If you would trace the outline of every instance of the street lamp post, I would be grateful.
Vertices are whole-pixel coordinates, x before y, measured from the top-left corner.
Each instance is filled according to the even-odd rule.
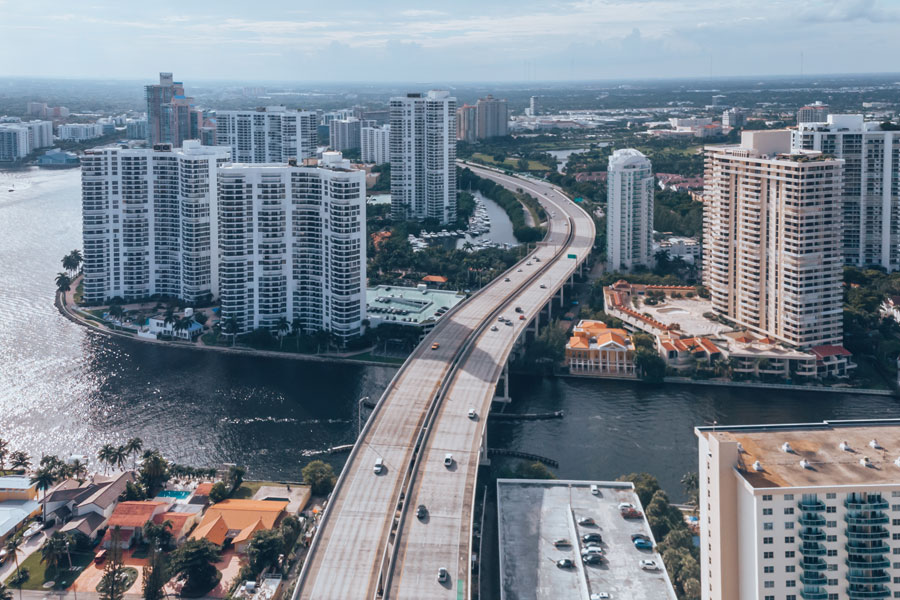
[[[365,396],[360,398],[358,402],[358,438],[361,433],[362,421],[362,413],[364,406],[364,402],[369,400],[370,396]]]

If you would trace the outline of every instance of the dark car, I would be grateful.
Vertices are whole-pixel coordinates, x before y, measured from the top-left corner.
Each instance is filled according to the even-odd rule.
[[[593,543],[602,543],[602,536],[598,533],[590,533],[582,536],[582,541],[584,544]]]
[[[648,541],[651,539],[646,534],[640,533],[636,533],[631,535],[631,540],[634,541],[638,539],[643,539]]]
[[[603,562],[603,554],[584,554],[582,557],[583,563],[588,564],[599,564]]]
[[[419,505],[416,510],[416,514],[417,518],[422,519],[426,517],[428,513],[427,508],[423,505]]]
[[[570,559],[561,559],[556,562],[557,567],[564,569],[569,569],[574,567],[574,562]]]

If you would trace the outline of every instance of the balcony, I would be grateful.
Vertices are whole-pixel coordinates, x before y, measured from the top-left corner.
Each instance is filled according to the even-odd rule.
[[[882,586],[879,586],[874,589],[861,590],[850,588],[846,589],[847,596],[850,600],[878,598],[886,598],[890,597],[890,590]]]
[[[826,555],[826,548],[822,544],[814,543],[805,543],[800,546],[799,550],[804,557],[813,556],[822,556]]]
[[[827,600],[828,596],[827,592],[823,590],[813,590],[801,589],[800,596],[806,600]]]
[[[812,514],[814,515],[802,515],[799,520],[800,524],[807,527],[823,527],[826,525],[826,521],[824,517],[818,515]]]
[[[891,579],[890,575],[883,571],[879,571],[878,573],[873,573],[869,575],[855,574],[848,574],[846,578],[849,583],[858,584],[868,584],[889,583]]]
[[[820,559],[805,559],[800,563],[800,568],[805,571],[822,571],[827,570],[827,564],[824,560]]]
[[[849,540],[870,540],[887,539],[889,536],[889,532],[883,528],[879,527],[877,528],[872,528],[874,531],[858,531],[849,528],[845,530],[845,534]]]
[[[867,546],[862,546],[847,544],[846,543],[845,548],[849,554],[886,554],[890,552],[890,547],[885,544],[881,543],[877,545]]]
[[[819,529],[802,529],[799,534],[800,539],[806,541],[824,541],[826,537],[825,533]]]
[[[821,512],[825,511],[825,503],[820,500],[801,500],[798,504],[799,508],[803,511],[814,512]]]
[[[882,513],[878,513],[868,517],[846,515],[845,518],[846,523],[852,525],[872,525],[887,524],[889,521],[889,517]]]
[[[885,559],[875,559],[869,562],[865,561],[855,560],[851,557],[845,560],[845,564],[852,569],[857,569],[870,570],[890,568],[891,564],[889,560]]]
[[[800,580],[803,584],[810,585],[825,585],[827,581],[827,576],[823,573],[802,573],[800,576]]]
[[[862,499],[849,497],[844,500],[844,506],[849,510],[883,510],[888,509],[889,503],[881,498],[868,499]]]

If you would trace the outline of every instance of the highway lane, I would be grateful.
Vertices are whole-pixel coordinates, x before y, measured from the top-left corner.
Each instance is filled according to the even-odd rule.
[[[471,598],[471,571],[470,564],[473,508],[480,448],[497,381],[517,338],[546,303],[550,294],[565,283],[592,248],[595,234],[593,221],[586,213],[548,184],[508,177],[489,170],[474,168],[478,175],[488,177],[513,190],[520,188],[538,198],[548,212],[570,216],[575,229],[574,238],[567,245],[562,259],[552,262],[554,255],[569,235],[567,221],[552,218],[549,234],[533,255],[542,260],[522,267],[524,271],[535,270],[542,264],[549,264],[546,272],[513,294],[503,305],[503,315],[513,320],[513,327],[500,324],[496,332],[488,330],[480,334],[474,347],[454,376],[450,391],[444,399],[424,452],[423,467],[408,502],[409,510],[401,524],[398,555],[388,597],[392,599]],[[451,581],[441,586],[436,579],[440,567],[446,568],[452,575]],[[415,517],[414,510],[420,503],[428,508],[428,517],[422,521]],[[448,470],[442,461],[446,453],[453,453],[454,465]],[[467,417],[469,408],[475,408],[478,416],[474,422]],[[521,321],[515,307],[520,307],[525,318]],[[564,258],[575,253],[577,260]]]
[[[528,267],[524,263],[507,273],[511,281],[496,280],[444,317],[399,372],[372,415],[344,468],[301,577],[294,598],[374,598],[378,589],[379,575],[384,557],[390,555],[393,522],[398,513],[396,503],[427,413],[454,361],[473,332],[495,308],[509,302],[510,294],[521,288],[540,263]],[[465,408],[461,420],[451,418],[442,410],[435,425],[443,431],[419,468],[425,473],[435,473],[445,450],[460,449],[455,469],[465,476],[466,486],[452,489],[440,501],[446,502],[447,530],[455,537],[451,545],[466,556],[459,556],[450,572],[467,576],[468,530],[458,526],[461,521],[471,525],[471,506],[477,462],[478,443],[483,422],[476,426],[465,417]],[[491,396],[505,358],[525,321],[481,337],[462,371],[471,374],[482,388],[489,387]],[[548,263],[568,233],[568,218],[563,209],[552,209],[558,216],[551,220],[547,243],[540,244],[532,255]],[[571,270],[549,273],[545,291],[535,281],[529,302],[535,304],[534,313]],[[373,466],[377,457],[383,458],[386,469],[381,475],[374,475]],[[511,178],[506,184],[525,188],[538,185]],[[454,380],[452,385],[462,390],[476,384]],[[436,524],[441,520],[440,502],[434,501]],[[408,559],[409,552],[403,547],[398,566]],[[407,521],[414,512],[415,504],[408,502]],[[422,555],[436,555],[426,542]],[[427,578],[435,584],[436,566]],[[424,573],[428,565],[417,568],[415,573]],[[441,344],[437,350],[430,350],[433,342]],[[478,412],[486,416],[489,404]],[[455,519],[450,514],[461,506]],[[398,583],[408,579],[404,576],[397,579]],[[485,395],[479,387],[478,397]]]

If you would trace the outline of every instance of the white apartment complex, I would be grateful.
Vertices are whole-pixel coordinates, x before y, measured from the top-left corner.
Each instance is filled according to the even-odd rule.
[[[82,141],[99,138],[103,136],[103,126],[98,123],[92,123],[88,124],[72,124],[60,125],[58,129],[58,136],[60,140],[65,140]]]
[[[652,266],[652,239],[654,208],[654,179],[650,161],[639,151],[632,149],[622,149],[616,151],[610,156],[608,165],[607,244],[607,263],[612,271],[629,270],[639,265]]]
[[[349,150],[360,148],[362,123],[358,118],[354,117],[347,117],[349,118],[332,120],[329,124],[329,131],[330,141],[329,145],[332,150],[343,152]]]
[[[0,162],[10,162],[23,158],[35,150],[41,148],[53,146],[52,121],[13,121],[0,123]]]
[[[272,106],[253,110],[231,111],[216,111],[216,143],[220,146],[230,146],[232,154],[235,163],[287,163],[290,159],[302,160],[315,157],[317,149],[317,117],[316,112],[289,110],[282,106]]]
[[[739,325],[795,347],[803,348],[842,344],[842,263],[840,243],[841,227],[840,203],[843,161],[814,152],[790,153],[790,131],[743,131],[741,145],[711,146],[706,148],[704,224],[704,280],[710,291],[713,310]]]
[[[792,134],[792,151],[811,150],[818,151],[844,160],[841,208],[843,224],[842,247],[845,264],[859,266],[878,265],[890,271],[900,270],[900,131],[883,130],[881,123],[865,122],[862,115],[842,115],[830,115],[823,122],[802,122]]]
[[[403,97],[393,97],[390,102],[390,148],[392,216],[396,219],[409,219],[414,220],[435,219],[443,225],[456,221],[456,99],[446,91],[430,91],[426,94],[411,93]]]
[[[361,158],[362,162],[367,163],[381,164],[390,162],[390,125],[385,125],[381,127],[371,126],[365,126],[361,128]]]
[[[900,597],[900,440],[900,420],[841,421],[803,424],[695,428],[699,443],[700,564],[703,600],[848,600]]]
[[[216,168],[230,159],[229,148],[203,146],[197,141],[186,141],[181,149],[173,149],[170,144],[158,144],[151,149],[102,148],[87,151],[82,159],[82,182],[84,261],[84,298],[89,303],[103,303],[111,298],[135,300],[157,295],[181,298],[188,302],[197,302],[218,296],[217,266],[218,262]]]
[[[817,101],[809,105],[800,108],[797,113],[797,121],[798,125],[805,123],[816,122],[825,122],[829,114],[829,106],[819,101]]]
[[[293,164],[233,164],[222,167],[218,172],[219,272],[222,320],[235,319],[241,334],[260,327],[276,328],[282,317],[292,324],[296,319],[304,334],[325,329],[344,341],[359,334],[366,307],[365,172],[351,168],[349,161],[336,152],[325,152],[319,166],[297,166]]]

